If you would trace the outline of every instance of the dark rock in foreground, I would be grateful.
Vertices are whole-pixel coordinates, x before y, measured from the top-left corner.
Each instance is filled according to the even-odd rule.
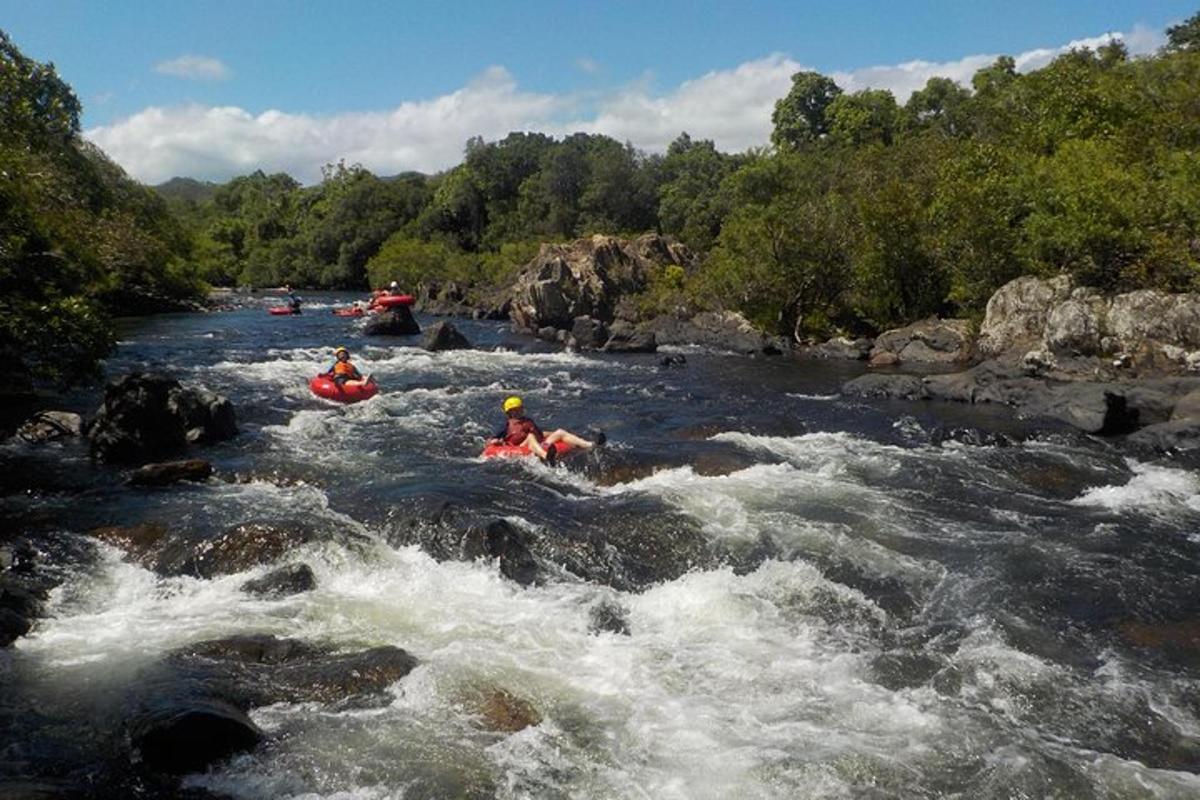
[[[426,335],[422,345],[424,349],[434,352],[461,349],[468,349],[472,346],[467,338],[457,330],[451,322],[439,321],[430,328]]]
[[[416,335],[421,333],[420,327],[407,306],[395,306],[385,311],[377,312],[368,319],[363,330],[364,335],[373,336],[377,335],[398,336]]]
[[[214,471],[211,463],[202,459],[166,462],[145,465],[134,471],[128,480],[129,485],[146,487],[165,486],[182,481],[201,482],[211,477]]]
[[[269,573],[261,578],[250,580],[243,584],[241,588],[246,593],[265,598],[277,598],[312,591],[317,587],[316,578],[311,568],[306,564],[301,563],[282,567]]]
[[[130,724],[130,741],[146,765],[156,771],[179,775],[202,770],[237,753],[249,751],[258,745],[264,737],[263,733],[249,718],[244,711],[217,697],[210,697],[165,703],[141,714]]]
[[[127,463],[140,461],[177,452],[188,444],[221,441],[237,434],[234,408],[228,399],[203,389],[185,389],[174,379],[159,375],[132,373],[109,384],[106,388],[104,400],[88,430],[91,452],[102,460]]]

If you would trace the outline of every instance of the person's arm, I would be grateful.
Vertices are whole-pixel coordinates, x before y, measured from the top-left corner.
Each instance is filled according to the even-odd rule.
[[[352,380],[361,380],[364,378],[360,372],[357,367],[352,365]]]
[[[498,429],[493,435],[489,441],[497,443],[502,443],[504,440],[507,433],[507,423]]]
[[[544,433],[537,424],[531,422],[532,426],[536,438],[540,443],[545,437]]]

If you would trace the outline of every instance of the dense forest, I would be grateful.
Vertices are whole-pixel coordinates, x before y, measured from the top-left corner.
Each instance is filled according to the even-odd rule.
[[[825,75],[800,72],[774,111],[771,147],[732,155],[682,133],[663,154],[647,154],[605,136],[579,133],[559,139],[537,133],[512,133],[500,141],[469,140],[462,164],[437,175],[376,176],[358,165],[330,164],[318,185],[304,187],[287,175],[256,172],[217,186],[179,178],[148,193],[79,137],[79,103],[50,67],[30,62],[3,38],[0,203],[4,203],[0,314],[5,346],[32,370],[59,377],[77,351],[82,365],[103,349],[102,325],[78,324],[140,297],[194,294],[199,284],[347,288],[448,279],[480,288],[501,284],[535,253],[540,242],[596,233],[633,234],[653,229],[678,238],[702,255],[695,270],[657,275],[642,304],[646,309],[727,307],[741,311],[763,327],[804,336],[876,331],[932,314],[978,316],[992,291],[1017,275],[1071,273],[1079,282],[1111,290],[1149,287],[1178,290],[1200,289],[1200,14],[1169,30],[1167,47],[1151,57],[1131,58],[1121,43],[1067,52],[1042,69],[1022,74],[1007,56],[975,74],[969,87],[936,77],[902,105],[886,90],[844,91]]]

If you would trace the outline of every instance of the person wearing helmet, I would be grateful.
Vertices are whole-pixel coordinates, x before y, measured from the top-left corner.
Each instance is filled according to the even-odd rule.
[[[389,286],[389,290],[390,294],[395,295],[400,294],[400,289],[399,285],[397,281],[393,280]]]
[[[496,431],[489,443],[513,446],[525,446],[542,460],[553,464],[555,460],[555,449],[548,446],[558,442],[564,442],[574,447],[588,450],[605,443],[606,438],[602,431],[594,442],[582,438],[563,429],[558,429],[548,434],[544,434],[534,421],[526,416],[522,399],[517,396],[510,396],[503,402],[502,407],[506,417],[505,425]]]
[[[287,304],[292,310],[293,315],[301,313],[302,298],[295,294],[289,285],[284,285],[284,292],[287,298]]]
[[[342,346],[335,349],[335,361],[332,367],[322,374],[329,377],[340,386],[364,386],[373,381],[373,377],[369,375],[364,377],[350,361],[350,353],[346,347]]]

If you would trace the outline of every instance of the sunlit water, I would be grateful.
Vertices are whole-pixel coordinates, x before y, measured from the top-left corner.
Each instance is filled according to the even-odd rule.
[[[687,366],[664,370],[654,356],[611,357],[563,352],[511,334],[503,324],[456,322],[480,349],[431,355],[408,340],[362,339],[359,321],[334,318],[324,299],[299,318],[269,317],[259,308],[209,315],[159,318],[130,325],[108,370],[159,369],[229,395],[239,409],[240,437],[203,451],[230,480],[156,491],[126,490],[114,469],[90,466],[79,450],[37,452],[10,442],[2,457],[23,470],[55,469],[62,489],[2,498],[6,517],[49,520],[65,542],[98,525],[158,521],[199,536],[250,520],[318,522],[353,534],[342,542],[311,543],[286,557],[313,566],[318,590],[282,600],[252,599],[237,587],[270,567],[212,580],[158,578],[108,547],[85,548],[33,633],[2,659],[26,699],[6,693],[6,718],[36,728],[105,717],[104,694],[173,647],[233,633],[266,632],[352,648],[391,643],[416,654],[422,665],[390,689],[391,702],[363,708],[281,704],[252,713],[272,742],[188,782],[244,798],[544,797],[549,798],[1200,797],[1200,702],[1196,650],[1142,649],[1124,626],[1194,622],[1200,609],[1200,476],[1178,464],[1133,461],[1116,448],[1063,432],[1029,433],[1004,412],[842,400],[836,387],[857,368],[687,351]],[[689,519],[726,552],[770,554],[684,575],[633,594],[563,575],[526,589],[502,577],[495,562],[437,562],[414,546],[392,545],[409,516],[447,500],[549,537],[568,524],[601,528],[613,504],[635,500],[647,515]],[[647,467],[616,481],[524,462],[485,463],[476,456],[509,393],[520,393],[542,427],[604,428],[616,453]],[[383,388],[370,402],[344,408],[311,397],[304,382],[344,343]],[[481,731],[469,698],[483,686],[505,689],[536,706],[544,721],[512,735]],[[603,600],[626,609],[631,636],[589,633],[589,610]],[[1009,434],[1011,446],[965,445],[933,434],[969,423]]]

